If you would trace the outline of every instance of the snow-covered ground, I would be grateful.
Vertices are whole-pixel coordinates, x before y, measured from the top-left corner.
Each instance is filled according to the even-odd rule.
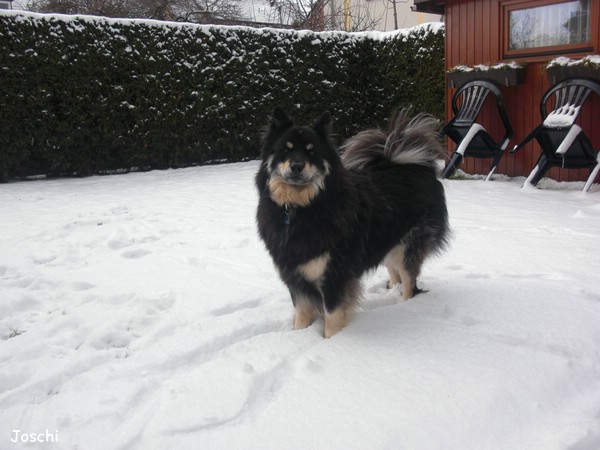
[[[587,195],[577,191],[583,184],[546,184],[546,189],[520,189],[523,179],[444,180],[454,236],[450,251],[426,264],[420,283],[428,292],[401,303],[399,289],[385,290],[385,269],[365,278],[366,298],[348,327],[329,340],[321,338],[322,322],[300,331],[291,331],[292,305],[255,230],[254,216],[257,199],[253,183],[257,162],[80,179],[43,180],[0,185],[0,448],[89,449],[453,449],[600,449],[600,187],[595,184]]]

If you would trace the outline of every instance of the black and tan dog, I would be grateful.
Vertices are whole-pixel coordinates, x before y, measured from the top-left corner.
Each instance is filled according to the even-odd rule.
[[[436,131],[437,120],[422,114],[410,120],[403,111],[392,120],[389,132],[376,129],[361,132],[345,144],[341,159],[329,137],[330,113],[325,113],[310,126],[296,126],[283,110],[277,108],[273,114],[263,141],[261,166],[256,176],[259,199],[257,221],[259,233],[290,292],[295,309],[294,329],[304,328],[310,325],[320,312],[325,317],[324,336],[331,337],[346,325],[349,312],[361,298],[361,275],[383,263],[389,269],[390,285],[402,282],[403,298],[407,299],[419,292],[416,282],[425,258],[445,248],[449,234],[447,211],[443,186],[437,178],[438,160],[444,158],[444,152]]]

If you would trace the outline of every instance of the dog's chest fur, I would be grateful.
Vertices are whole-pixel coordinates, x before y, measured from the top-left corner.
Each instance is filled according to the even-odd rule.
[[[326,214],[320,214],[311,207],[306,208],[293,208],[286,212],[282,212],[280,207],[278,211],[272,211],[272,222],[265,225],[264,235],[266,245],[278,266],[287,270],[294,270],[306,275],[306,280],[313,281],[321,276],[331,258],[331,251],[335,244],[334,235],[326,231],[327,225]]]

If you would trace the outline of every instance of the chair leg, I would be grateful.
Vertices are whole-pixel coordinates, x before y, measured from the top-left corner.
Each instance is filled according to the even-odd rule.
[[[588,192],[589,189],[593,183],[596,177],[600,171],[600,163],[597,163],[591,172],[591,173],[583,189],[583,192]]]
[[[446,165],[442,173],[442,178],[447,178],[453,175],[457,168],[463,160],[463,155],[459,153],[455,152],[454,152],[451,158],[447,164]]]
[[[502,152],[497,155],[494,158],[487,176],[486,177],[485,181],[489,181],[491,178],[502,156]]]
[[[492,164],[492,165],[488,174],[485,179],[485,181],[489,181],[491,178],[496,168],[497,164]]]
[[[536,165],[526,180],[524,184],[529,184],[536,187],[537,184],[543,177],[549,168],[547,157],[543,153],[538,160]]]

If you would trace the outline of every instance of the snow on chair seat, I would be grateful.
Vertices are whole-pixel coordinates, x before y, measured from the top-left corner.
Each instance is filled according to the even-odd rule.
[[[575,121],[579,113],[581,106],[577,106],[572,104],[567,104],[554,111],[551,111],[543,122],[544,126],[551,128],[560,128],[572,126]]]

